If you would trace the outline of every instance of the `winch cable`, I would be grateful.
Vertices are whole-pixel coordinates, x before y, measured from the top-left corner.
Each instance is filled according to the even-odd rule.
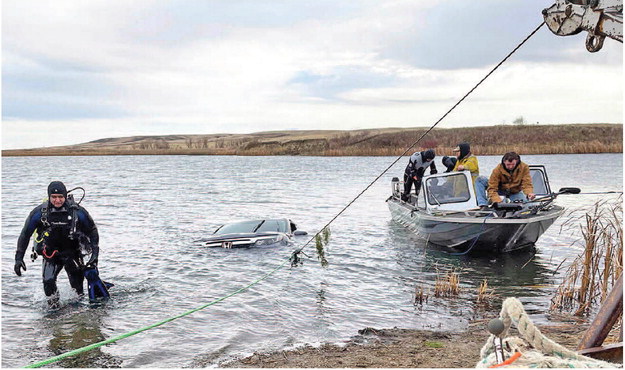
[[[546,23],[543,22],[538,26],[522,41],[504,58],[493,68],[472,88],[457,102],[442,116],[411,145],[401,154],[369,184],[336,215],[302,247],[294,252],[292,259],[296,261],[299,260],[297,254],[299,253],[314,240],[317,236],[343,213],[373,185],[385,174],[413,148],[460,104],[504,63]]]
[[[316,238],[326,228],[342,214],[387,172],[400,160],[461,103],[496,70],[506,61],[526,42],[545,24],[543,22],[534,30],[503,59],[484,77],[467,93],[456,103],[422,135],[399,156],[336,215],[319,231],[300,248],[293,252],[290,258],[285,260],[282,264],[262,276],[248,285],[209,303],[162,321],[128,333],[64,353],[48,359],[25,366],[27,368],[37,368],[58,361],[67,357],[73,356],[120,340],[134,335],[186,316],[215,304],[244,291],[266,279],[271,275],[285,266],[287,262],[291,261],[292,266],[294,261],[299,260],[298,254]]]

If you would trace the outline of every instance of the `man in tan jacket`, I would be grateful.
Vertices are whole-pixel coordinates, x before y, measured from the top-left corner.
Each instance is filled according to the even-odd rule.
[[[524,201],[533,200],[535,196],[532,183],[529,166],[521,161],[520,156],[514,152],[508,152],[503,156],[502,161],[492,172],[489,178],[487,192],[489,200],[493,203],[502,201],[501,196],[505,196],[511,201],[520,200]]]

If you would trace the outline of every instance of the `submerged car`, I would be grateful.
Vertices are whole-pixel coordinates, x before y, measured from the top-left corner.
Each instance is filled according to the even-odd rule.
[[[219,247],[228,249],[233,248],[243,248],[273,246],[286,246],[292,242],[292,237],[298,235],[307,235],[306,231],[297,230],[296,224],[286,218],[279,218],[275,219],[267,219],[249,220],[221,225],[210,237],[199,240],[202,244],[208,247]]]

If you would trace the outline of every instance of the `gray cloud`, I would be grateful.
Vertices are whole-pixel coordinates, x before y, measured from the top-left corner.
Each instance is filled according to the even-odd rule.
[[[80,118],[121,117],[125,116],[124,109],[114,102],[114,96],[118,93],[118,89],[103,72],[91,67],[61,60],[56,60],[43,57],[36,59],[28,59],[28,62],[4,65],[3,74],[2,115],[4,119],[18,118],[23,119],[73,119]]]
[[[413,21],[403,30],[394,34],[380,52],[382,57],[403,61],[418,68],[445,69],[481,68],[498,62],[543,22],[542,9],[548,7],[552,1],[505,0],[482,0],[478,2],[472,1],[446,1],[425,11],[426,13]],[[585,50],[584,43],[586,33],[565,37],[554,36],[544,25],[514,56],[515,61],[548,62],[594,62],[622,64],[622,60],[618,57],[622,52],[622,47],[612,40],[607,40],[605,50],[592,56]]]
[[[310,96],[328,100],[347,101],[339,96],[343,92],[349,91],[354,89],[365,88],[373,89],[392,86],[398,82],[398,77],[394,75],[381,73],[369,70],[361,66],[337,66],[327,73],[321,74],[308,71],[300,71],[287,83],[289,84],[298,87],[304,96]]]

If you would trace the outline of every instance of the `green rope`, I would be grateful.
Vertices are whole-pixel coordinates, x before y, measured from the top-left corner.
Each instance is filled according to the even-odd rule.
[[[77,355],[123,339],[160,326],[175,320],[186,316],[209,307],[246,290],[262,281],[280,269],[284,267],[289,260],[287,259],[282,264],[246,286],[239,289],[229,294],[204,305],[167,319],[145,327],[99,342],[64,353],[48,359],[25,366],[25,368],[37,368],[63,359],[69,357]]]

